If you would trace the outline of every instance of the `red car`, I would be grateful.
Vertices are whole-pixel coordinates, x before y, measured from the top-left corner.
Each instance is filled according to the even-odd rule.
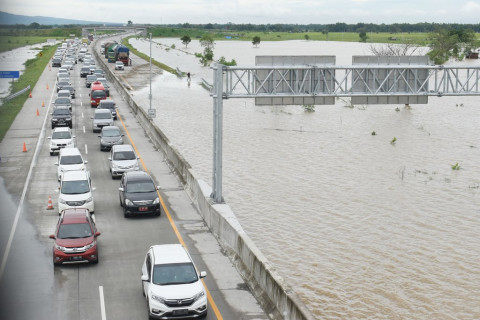
[[[57,224],[55,234],[49,235],[50,238],[55,240],[53,251],[53,261],[54,265],[58,265],[70,263],[98,263],[99,259],[96,239],[101,233],[97,231],[95,223],[88,209],[82,208],[72,208],[63,210]]]

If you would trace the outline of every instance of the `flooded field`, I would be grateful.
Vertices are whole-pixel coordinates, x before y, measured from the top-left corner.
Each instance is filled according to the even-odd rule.
[[[315,112],[305,112],[301,106],[256,107],[253,100],[235,99],[224,101],[224,196],[248,234],[319,319],[479,319],[480,315],[480,141],[479,133],[480,110],[478,97],[430,97],[428,105],[412,105],[411,109],[400,105],[358,105],[350,108],[346,101],[338,100],[335,106],[315,106]],[[154,45],[153,58],[193,75],[192,85],[188,88],[186,80],[167,73],[155,76],[153,84],[153,105],[157,110],[156,122],[185,157],[200,177],[211,185],[212,159],[212,97],[198,84],[202,77],[211,82],[213,71],[200,65],[194,54],[203,50],[195,40],[186,49],[178,39],[154,39],[167,46]],[[256,55],[336,55],[338,65],[351,65],[351,55],[369,55],[369,44],[301,41],[262,42],[257,49],[250,42],[217,42],[214,50],[215,58],[235,59],[239,65],[252,66]],[[134,92],[137,101],[148,109],[148,87]],[[148,54],[149,43],[141,40],[131,40],[134,46]],[[479,64],[478,60],[459,64]],[[459,171],[451,169],[458,162]]]

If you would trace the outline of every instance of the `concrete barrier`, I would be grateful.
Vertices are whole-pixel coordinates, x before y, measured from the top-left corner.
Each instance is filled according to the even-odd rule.
[[[192,200],[196,205],[205,222],[218,241],[249,286],[252,292],[271,319],[302,320],[311,320],[316,319],[298,296],[277,272],[274,267],[260,251],[244,231],[230,207],[226,204],[215,204],[210,197],[212,189],[205,181],[197,179],[194,171],[189,164],[172,144],[161,130],[149,119],[145,109],[137,105],[133,98],[117,77],[110,71],[104,59],[96,52],[94,43],[94,54],[97,60],[105,68],[107,78],[117,89],[134,113],[137,119],[157,149],[162,151],[167,162],[181,180],[185,188]]]

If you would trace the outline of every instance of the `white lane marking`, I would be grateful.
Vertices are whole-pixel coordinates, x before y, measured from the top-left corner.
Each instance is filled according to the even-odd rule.
[[[84,118],[83,110],[81,114],[82,118]]]
[[[85,126],[83,126],[83,133],[87,132],[85,130]]]
[[[101,318],[102,320],[106,320],[105,304],[104,299],[103,286],[99,286],[100,303],[101,309]]]
[[[53,95],[53,89],[52,91],[46,114],[45,115],[41,131],[37,143],[30,167],[27,176],[25,183],[17,210],[9,237],[2,260],[0,267],[0,281],[2,280],[5,270],[9,254],[20,216],[25,198],[27,190],[29,186],[30,181],[33,169],[36,164],[38,154],[39,154],[40,147],[45,136],[46,124],[47,119],[49,114],[50,107],[52,103]]]
[[[81,107],[83,107],[83,102],[80,102]],[[83,113],[82,111],[82,115],[83,117]]]
[[[87,144],[85,144],[85,154],[88,154]]]

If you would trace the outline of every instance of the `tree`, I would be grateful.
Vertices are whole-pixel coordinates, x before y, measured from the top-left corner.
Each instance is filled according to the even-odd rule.
[[[364,28],[362,28],[358,30],[360,41],[361,42],[366,42],[368,38],[368,37]]]
[[[388,43],[381,45],[370,45],[370,51],[376,56],[410,56],[419,50],[421,50],[419,46],[412,42],[407,41],[407,43],[397,44],[392,43]]]
[[[188,45],[191,41],[191,40],[190,36],[186,35],[182,37],[181,39],[182,43],[186,46],[184,47],[188,47]]]
[[[38,29],[40,28],[40,24],[35,22],[34,22],[30,24],[29,27],[31,29]]]
[[[451,58],[462,60],[465,53],[479,46],[479,43],[476,39],[474,31],[469,29],[454,29],[450,30],[440,29],[430,35],[431,43],[429,46],[431,50],[426,54],[433,60],[435,64],[442,64],[446,62]]]
[[[252,42],[252,44],[256,46],[257,47],[258,47],[258,43],[259,45],[261,40],[259,36],[254,36]]]
[[[130,20],[128,20],[127,25],[128,26],[132,26],[133,24],[134,23]]]
[[[214,42],[213,37],[209,34],[205,34],[201,37],[200,42],[201,46],[207,49],[209,49],[213,50],[214,46]]]
[[[306,41],[307,39],[307,42],[310,38],[308,34],[305,34],[304,37]]]

